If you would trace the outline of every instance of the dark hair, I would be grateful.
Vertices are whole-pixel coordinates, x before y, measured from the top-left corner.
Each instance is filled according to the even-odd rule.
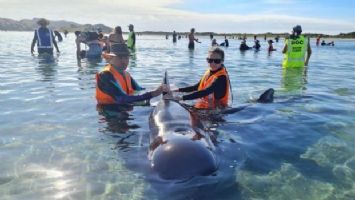
[[[104,35],[102,34],[104,33],[99,33],[98,36],[99,39],[102,39]]]
[[[222,60],[224,60],[224,52],[221,48],[217,47],[211,47],[208,52],[211,53],[215,53],[220,55]]]
[[[122,34],[122,30],[120,26],[116,26],[114,32],[120,34]]]
[[[79,36],[81,32],[82,31],[76,31],[74,32],[76,36]]]

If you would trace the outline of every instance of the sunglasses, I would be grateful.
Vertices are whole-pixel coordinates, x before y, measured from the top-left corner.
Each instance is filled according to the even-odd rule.
[[[210,63],[214,62],[216,64],[220,64],[222,61],[222,59],[216,59],[206,58],[207,62]]]

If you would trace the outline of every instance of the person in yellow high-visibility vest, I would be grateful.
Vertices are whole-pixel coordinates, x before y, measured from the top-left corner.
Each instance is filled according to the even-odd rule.
[[[134,26],[131,24],[127,27],[129,27],[129,31],[130,31],[128,35],[127,44],[128,48],[132,50],[133,49],[135,49],[136,37],[134,30]]]
[[[305,37],[306,36],[301,35],[302,31],[302,29],[300,25],[296,25],[293,29],[292,34],[289,38],[285,40],[285,45],[282,52],[284,55],[284,59],[282,63],[283,68],[296,67],[301,67],[308,66],[308,63],[312,52],[309,41],[309,38]]]

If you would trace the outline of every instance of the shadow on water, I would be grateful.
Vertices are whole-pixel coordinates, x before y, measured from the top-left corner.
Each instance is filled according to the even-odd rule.
[[[137,67],[137,53],[135,49],[131,50],[130,51],[130,57],[129,68],[130,68],[132,69]]]
[[[36,71],[40,74],[42,78],[39,80],[45,82],[49,81],[53,81],[57,73],[57,68],[56,70],[57,65],[57,61],[59,57],[59,54],[57,58],[56,59],[53,55],[45,54],[41,54],[36,57],[38,61],[38,65],[36,69]]]
[[[195,51],[193,49],[189,49],[188,52],[189,62],[190,66],[193,66],[194,64],[194,55]]]

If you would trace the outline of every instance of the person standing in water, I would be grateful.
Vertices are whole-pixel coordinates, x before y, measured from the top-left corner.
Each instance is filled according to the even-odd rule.
[[[128,27],[129,27],[129,31],[130,31],[128,35],[127,44],[128,48],[132,50],[133,49],[135,49],[136,40],[136,36],[134,31],[134,27],[131,23]]]
[[[52,30],[46,27],[49,25],[49,21],[43,18],[42,18],[37,21],[37,23],[40,27],[34,31],[34,37],[31,46],[31,54],[35,53],[34,52],[34,47],[37,42],[37,48],[38,54],[46,54],[53,55],[53,45],[56,49],[58,54],[60,52]]]
[[[229,42],[226,35],[224,36],[225,38],[225,42],[221,43],[220,46],[230,47],[229,46]]]
[[[321,37],[319,34],[316,39],[316,46],[319,46]]]
[[[190,94],[182,96],[174,95],[171,97],[167,97],[173,99],[177,101],[184,100],[189,100],[198,99],[194,107],[198,109],[207,109],[226,108],[231,102],[231,89],[230,82],[226,67],[224,65],[224,51],[218,47],[211,47],[208,52],[206,60],[208,64],[208,68],[203,76],[198,83],[192,86],[176,89],[171,92],[191,92]]]
[[[199,43],[200,43],[197,38],[194,37],[195,30],[196,29],[192,28],[188,36],[189,40],[188,48],[191,50],[193,50],[195,45],[194,44],[195,41]]]
[[[177,41],[177,35],[175,30],[174,30],[172,35],[173,41],[173,43],[176,43]]]
[[[273,42],[274,44],[273,40],[268,40],[268,46],[269,44],[268,51],[269,53],[273,51],[275,51],[277,50],[273,48]]]
[[[110,45],[118,43],[125,43],[124,38],[123,40],[122,30],[120,26],[116,26],[114,30],[114,32],[109,35],[109,41]]]
[[[292,67],[301,67],[308,66],[308,63],[312,52],[309,41],[309,38],[305,37],[306,36],[301,35],[302,31],[302,29],[300,25],[296,25],[293,29],[292,34],[289,38],[285,40],[285,45],[282,52],[284,55],[284,59],[282,63],[283,68]],[[307,57],[306,55],[307,52]]]
[[[144,88],[140,87],[137,83],[132,77],[126,70],[129,63],[129,57],[130,53],[128,49],[126,44],[120,43],[116,43],[111,46],[111,53],[106,55],[111,57],[109,60],[109,64],[105,66],[103,70],[96,74],[96,98],[99,105],[116,105],[129,104],[143,101],[148,100],[159,95],[164,91],[168,90],[166,85],[161,85],[156,89],[150,92],[145,93],[140,95],[135,94],[136,91],[144,90]]]

